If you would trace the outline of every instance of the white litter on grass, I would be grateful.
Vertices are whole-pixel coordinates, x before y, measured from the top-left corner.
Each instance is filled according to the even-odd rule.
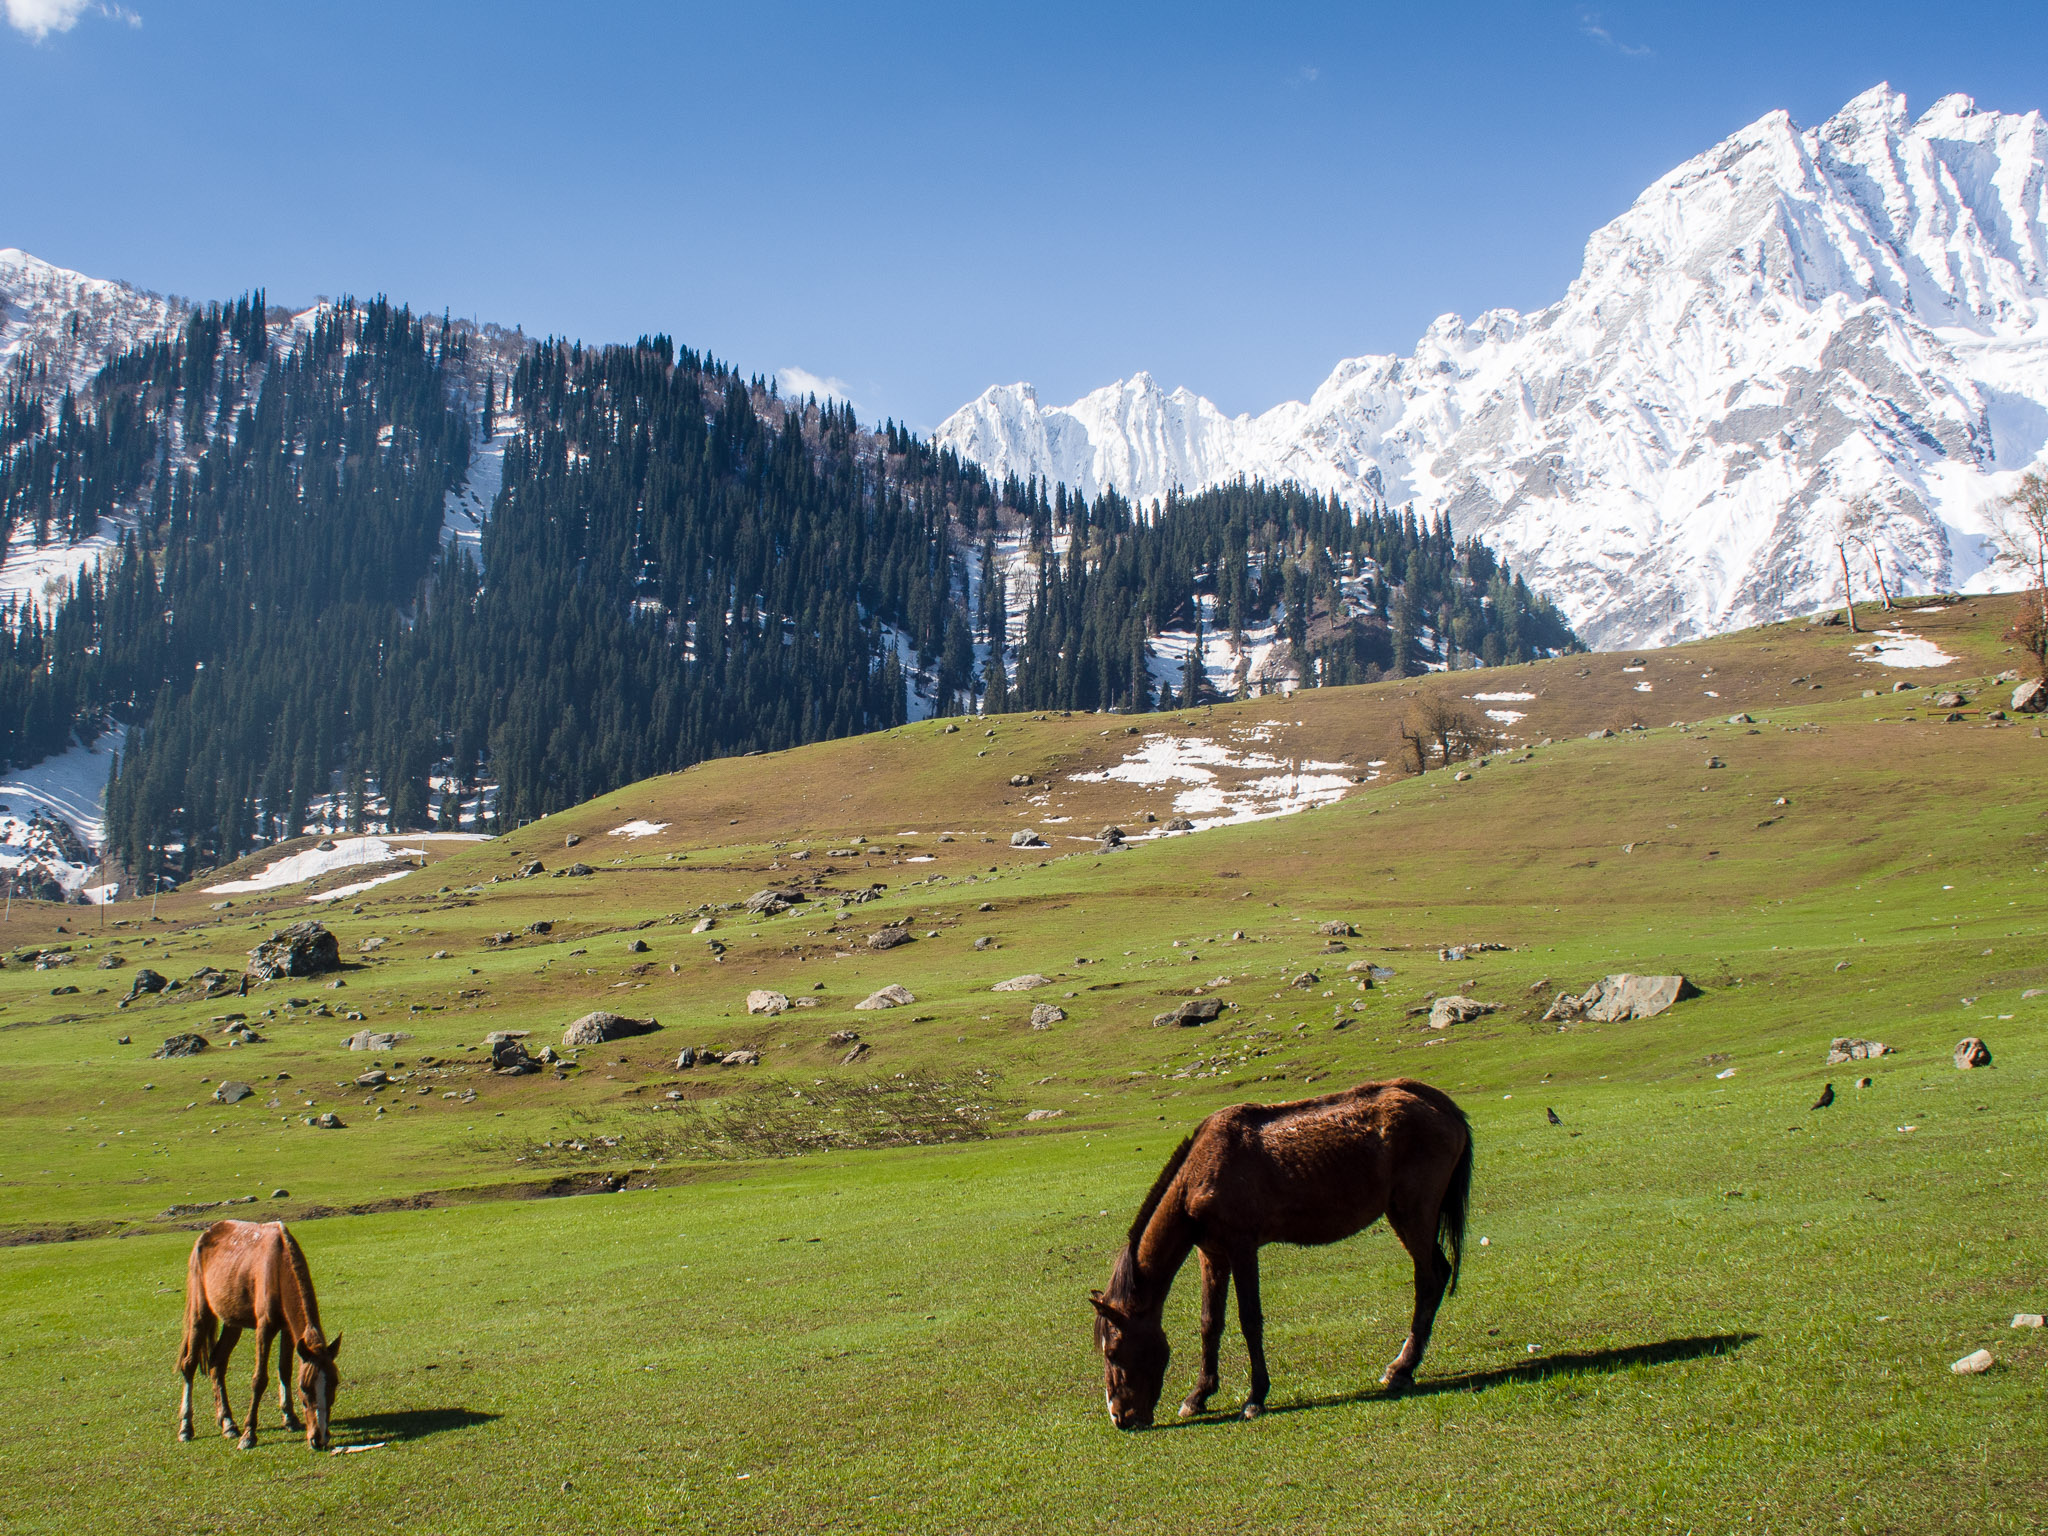
[[[1730,1078],[1736,1074],[1736,1069],[1730,1067],[1716,1074],[1717,1080]]]
[[[424,849],[397,847],[381,837],[363,835],[337,840],[331,849],[313,848],[279,859],[252,876],[205,888],[208,894],[232,894],[272,889],[309,880],[338,870],[405,857],[422,857]]]
[[[1647,681],[1641,681],[1633,684],[1633,690],[1639,692],[1648,693],[1653,691],[1653,684]]]
[[[637,819],[610,830],[609,835],[635,839],[657,834],[665,830],[669,824],[653,822],[643,819]]]
[[[1335,802],[1357,781],[1346,763],[1287,758],[1211,739],[1148,736],[1137,750],[1110,768],[1071,776],[1073,782],[1119,782],[1143,786],[1186,785],[1174,798],[1173,810],[1203,828],[1262,820]],[[1238,733],[1250,740],[1264,739],[1265,731],[1258,728]],[[1226,782],[1225,773],[1245,776]]]
[[[905,859],[905,863],[923,863],[935,861],[935,856],[929,855],[911,855]]]
[[[325,892],[312,894],[304,898],[309,902],[323,902],[336,901],[357,895],[372,888],[404,878],[414,871],[397,871],[350,884]]]
[[[1531,702],[1537,697],[1533,693],[1510,691],[1508,692],[1491,692],[1481,693],[1470,696],[1475,702]]]
[[[354,1454],[388,1448],[389,1442],[376,1442],[372,1443],[331,1447],[329,1454],[334,1455]]]
[[[1890,667],[1914,669],[1936,668],[1954,663],[1958,659],[1945,653],[1932,641],[1904,630],[1881,630],[1876,632],[1876,639],[1854,648],[1858,653],[1867,653],[1868,659]]]
[[[1979,1349],[1952,1363],[1949,1369],[1954,1374],[1978,1374],[1991,1370],[1995,1363],[1993,1355],[1987,1349]]]

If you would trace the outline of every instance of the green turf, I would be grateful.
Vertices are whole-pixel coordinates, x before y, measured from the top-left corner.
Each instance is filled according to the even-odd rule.
[[[683,1525],[712,1530],[2035,1530],[2048,1499],[2043,1336],[2005,1325],[2048,1304],[2042,1185],[2048,1162],[2048,1006],[2044,932],[2043,741],[2028,722],[1945,718],[1904,694],[1865,699],[1844,636],[1778,629],[1644,658],[1675,676],[1708,655],[1719,708],[1758,719],[1582,740],[1618,704],[1568,680],[1596,657],[1501,673],[1563,696],[1555,743],[1474,770],[1369,785],[1327,810],[1104,854],[1078,843],[1010,850],[1009,771],[1060,772],[1124,749],[1098,716],[996,722],[996,739],[930,726],[681,774],[465,851],[327,917],[344,939],[347,987],[277,982],[244,1000],[115,1002],[138,960],[182,977],[308,910],[285,893],[219,913],[197,892],[80,932],[77,912],[15,910],[11,942],[94,944],[65,971],[0,970],[0,1227],[0,1412],[8,1529],[561,1531]],[[1425,1077],[1466,1105],[1478,1135],[1472,1246],[1414,1396],[1387,1400],[1372,1386],[1406,1325],[1406,1263],[1389,1234],[1264,1256],[1273,1413],[1118,1434],[1106,1423],[1086,1304],[1158,1162],[1206,1111],[1392,1075]],[[271,1428],[256,1452],[173,1440],[180,1285],[196,1217],[161,1211],[251,1193],[231,1214],[292,1219],[344,1348],[337,1438],[381,1450],[317,1457]],[[469,1051],[492,1027],[553,1032],[591,1006],[660,1017],[660,1033],[582,1052],[571,1078],[488,1076]],[[1661,1019],[1608,1026],[1543,1023],[1548,997],[1614,970],[1674,969],[1705,989]],[[688,930],[698,910],[831,865],[833,889],[889,882],[880,901]],[[374,1059],[336,1049],[354,1023],[285,1006],[295,996],[416,1037],[374,1060],[410,1079],[383,1092],[338,1088]],[[1291,702],[1304,734],[1377,740],[1394,689]],[[1966,680],[2005,666],[1990,605],[1933,619]],[[154,1062],[152,1044],[235,1010],[267,1043]],[[1409,1011],[1455,986],[1502,1008],[1437,1036]],[[1151,1017],[1199,985],[1236,1005],[1212,1026],[1154,1028]],[[1173,1300],[1169,1404],[1192,1378],[1192,1285]],[[674,1070],[681,1044],[757,1046],[763,1067]],[[596,865],[591,879],[505,881],[514,852]],[[1882,1038],[1897,1054],[1843,1068],[1820,1062],[1833,1034]],[[817,1010],[747,1018],[753,986],[821,998]],[[910,1008],[854,1013],[850,1003],[890,980],[918,994]],[[1964,1033],[1991,1043],[1995,1067],[1963,1074],[1948,1059]],[[654,811],[670,832],[628,844],[603,829]],[[1219,1409],[1244,1389],[1243,1346],[1231,1329]],[[883,954],[858,941],[896,919],[919,937]],[[824,1035],[851,1027],[874,1049],[850,1067]],[[1080,825],[1136,810],[1075,791]],[[623,1173],[625,1193],[527,1199]],[[207,1097],[224,1075],[264,1090],[232,1108]],[[1438,946],[1478,939],[1512,948],[1446,964]],[[1395,974],[1360,992],[1343,967],[1363,958]],[[1999,1366],[1959,1379],[1947,1364],[1982,1346]],[[1331,917],[1359,926],[1336,955],[1313,926]],[[1055,980],[1024,995],[986,989],[1027,970]],[[1041,1032],[1026,1017],[1046,999],[1070,1016]],[[117,936],[127,969],[91,968]]]

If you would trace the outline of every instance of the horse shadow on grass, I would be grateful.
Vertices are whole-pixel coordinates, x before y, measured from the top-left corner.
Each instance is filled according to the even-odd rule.
[[[333,1420],[332,1427],[338,1437],[344,1432],[352,1442],[407,1442],[487,1424],[499,1418],[499,1414],[454,1407],[417,1409],[355,1415]]]
[[[1378,1386],[1354,1392],[1313,1398],[1266,1408],[1267,1417],[1402,1397],[1419,1397],[1458,1392],[1477,1392],[1512,1384],[1539,1381],[1554,1377],[1605,1374],[1642,1366],[1658,1366],[1731,1354],[1761,1336],[1746,1332],[1682,1337],[1646,1344],[1546,1355],[1487,1370],[1427,1378],[1396,1394]],[[1238,1422],[1237,1413],[1203,1415],[1161,1428],[1184,1428]]]

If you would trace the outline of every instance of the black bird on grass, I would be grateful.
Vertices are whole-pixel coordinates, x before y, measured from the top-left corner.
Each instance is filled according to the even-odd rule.
[[[1814,1110],[1824,1109],[1833,1103],[1835,1096],[1831,1081],[1825,1085],[1822,1093],[1811,1107]]]
[[[1562,1125],[1563,1122],[1553,1108],[1547,1108],[1546,1111],[1549,1123],[1553,1125]]]

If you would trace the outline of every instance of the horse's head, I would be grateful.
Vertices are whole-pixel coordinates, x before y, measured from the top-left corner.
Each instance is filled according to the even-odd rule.
[[[1095,1343],[1105,1357],[1105,1400],[1112,1423],[1121,1430],[1144,1428],[1151,1425],[1170,1357],[1170,1346],[1161,1322],[1156,1315],[1136,1315],[1098,1290],[1089,1297],[1096,1312]]]
[[[307,1422],[307,1442],[310,1449],[321,1450],[328,1447],[331,1409],[338,1389],[338,1374],[335,1361],[343,1336],[338,1335],[330,1342],[299,1343],[297,1350],[301,1361],[298,1384]]]

